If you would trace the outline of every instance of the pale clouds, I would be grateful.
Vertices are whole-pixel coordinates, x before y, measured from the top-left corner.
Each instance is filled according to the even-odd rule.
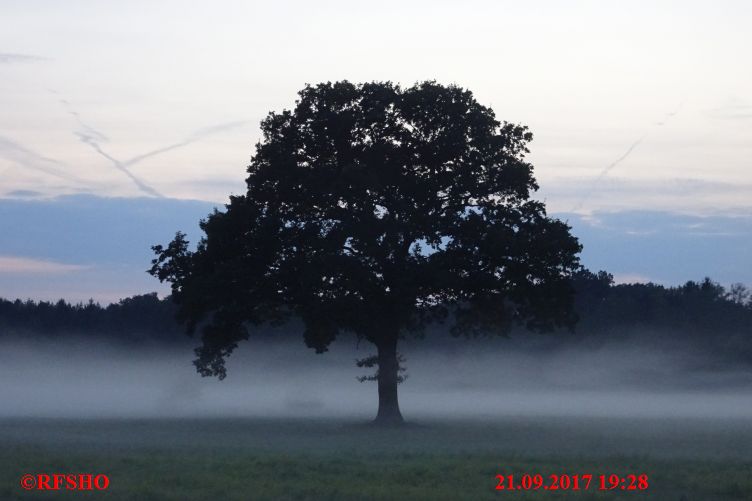
[[[735,183],[703,179],[659,177],[649,178],[630,178],[622,175],[605,178],[578,176],[548,178],[541,180],[541,190],[536,194],[537,198],[546,200],[550,210],[557,212],[576,212],[582,214],[590,214],[600,211],[613,211],[651,209],[698,215],[709,215],[722,213],[730,216],[739,213],[748,214],[752,197],[752,181]],[[585,205],[581,196],[583,189],[589,189],[597,182],[598,188],[590,191]]]
[[[0,136],[0,157],[22,167],[38,171],[54,177],[60,180],[69,182],[79,186],[88,186],[90,183],[71,173],[70,167],[63,162],[46,156],[18,143],[7,137]]]
[[[12,256],[4,256],[0,255],[0,274],[64,274],[76,272],[88,269],[88,266],[72,264],[66,264],[54,261]]]
[[[731,98],[721,105],[721,106],[707,110],[706,115],[714,119],[731,120],[752,120],[752,105],[740,99],[735,99]]]
[[[643,283],[657,282],[654,280],[652,280],[647,276],[635,273],[617,273],[613,274],[615,284],[627,284]]]
[[[207,185],[215,180],[242,189],[246,166],[261,132],[257,125],[269,111],[292,107],[303,84],[346,78],[353,81],[390,80],[407,85],[430,78],[472,89],[480,103],[493,107],[500,119],[529,125],[535,136],[530,157],[543,187],[552,178],[601,180],[583,185],[566,201],[548,197],[548,202],[567,211],[582,201],[583,212],[602,207],[601,189],[609,191],[609,203],[635,209],[633,194],[610,190],[609,178],[685,178],[752,185],[748,158],[752,158],[752,120],[746,120],[752,100],[752,65],[742,64],[752,43],[751,3],[731,0],[723,2],[666,1],[621,3],[580,1],[505,2],[469,1],[458,8],[456,2],[408,2],[354,3],[345,1],[262,3],[222,0],[210,3],[148,2],[140,8],[128,3],[65,3],[43,0],[38,3],[4,1],[0,7],[0,45],[9,62],[32,61],[14,56],[38,54],[50,58],[43,64],[4,64],[0,81],[0,134],[71,167],[66,173],[96,182],[98,195],[135,196],[155,190],[168,197],[225,201],[227,190]],[[75,192],[83,187],[64,186],[49,173],[18,168],[0,158],[3,192],[32,189],[50,195]],[[107,144],[68,114],[47,89],[57,89],[96,130],[106,132]],[[218,130],[201,137],[200,126],[246,119],[252,125]],[[733,196],[713,200],[716,208],[734,208],[740,201]],[[694,205],[693,198],[673,199],[671,210]],[[632,144],[647,133],[645,139],[620,160]],[[664,199],[639,200],[666,207]],[[676,113],[678,103],[687,103]]]
[[[0,64],[27,63],[48,61],[50,59],[45,57],[35,55],[25,54],[12,53],[0,52]]]

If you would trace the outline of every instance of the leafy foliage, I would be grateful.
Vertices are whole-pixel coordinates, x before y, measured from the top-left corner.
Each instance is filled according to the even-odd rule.
[[[247,194],[231,197],[224,212],[216,211],[200,224],[206,235],[192,252],[181,233],[166,247],[157,246],[151,274],[172,284],[172,297],[178,303],[180,319],[192,331],[200,326],[203,342],[195,362],[201,374],[225,377],[224,360],[248,334],[248,327],[266,322],[280,322],[293,315],[303,320],[305,344],[321,353],[342,332],[350,332],[379,346],[391,345],[408,332],[420,335],[427,323],[444,320],[451,308],[457,334],[477,335],[508,332],[515,324],[543,331],[574,324],[570,275],[577,269],[580,246],[563,222],[547,217],[543,203],[529,199],[537,185],[525,156],[532,134],[523,126],[498,121],[492,110],[477,103],[470,91],[429,81],[405,89],[386,81],[356,85],[345,81],[304,87],[294,109],[268,115],[261,125],[263,136],[248,167]]]
[[[403,383],[407,380],[408,376],[406,372],[406,368],[404,364],[406,360],[401,354],[397,355],[398,368],[397,383],[399,384]],[[378,356],[374,355],[360,359],[356,359],[356,366],[360,368],[369,368],[378,367]],[[378,381],[379,375],[377,368],[374,374],[356,377],[359,382]]]

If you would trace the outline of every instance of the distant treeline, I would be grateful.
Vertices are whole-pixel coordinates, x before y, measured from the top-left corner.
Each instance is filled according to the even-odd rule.
[[[614,285],[613,276],[603,271],[596,273],[583,271],[575,278],[576,308],[580,318],[578,329],[587,332],[607,332],[638,328],[679,331],[686,335],[705,334],[713,335],[721,331],[742,333],[752,338],[752,304],[750,290],[742,284],[734,284],[728,289],[708,278],[698,282],[690,281],[679,287],[666,287],[651,283]]]
[[[752,302],[749,289],[738,283],[727,289],[707,278],[699,282],[690,281],[679,287],[667,287],[651,283],[614,285],[612,276],[605,272],[582,271],[575,277],[576,309],[580,319],[575,330],[576,336],[599,337],[606,340],[628,336],[658,337],[714,347],[752,361]],[[148,339],[161,342],[175,342],[185,339],[182,328],[175,320],[176,307],[169,298],[159,299],[155,293],[130,297],[104,307],[94,302],[72,304],[62,300],[57,302],[10,300],[0,299],[0,335],[7,334],[59,337],[81,335],[109,339],[141,341]],[[572,337],[561,335],[564,340]]]
[[[159,299],[156,292],[122,299],[117,303],[104,306],[92,301],[74,304],[66,302],[62,299],[56,302],[21,300],[10,301],[0,298],[0,334],[11,333],[22,335],[41,335],[51,337],[60,337],[78,335],[125,340],[138,340],[151,339],[159,341],[175,341],[184,337],[182,327],[175,321],[176,307],[169,298]]]

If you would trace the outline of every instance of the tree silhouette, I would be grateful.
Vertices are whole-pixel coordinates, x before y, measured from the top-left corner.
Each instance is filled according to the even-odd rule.
[[[215,211],[200,223],[205,234],[194,251],[180,232],[166,248],[157,244],[150,274],[172,284],[172,296],[190,333],[199,328],[203,338],[194,363],[201,375],[225,377],[225,360],[252,327],[268,322],[279,323],[293,316],[302,320],[306,345],[322,353],[340,333],[349,333],[375,344],[379,403],[376,423],[402,423],[397,394],[399,376],[398,339],[410,333],[419,335],[429,322],[451,320],[455,335],[504,334],[515,324],[542,331],[575,323],[570,277],[579,266],[577,255],[581,248],[565,223],[547,217],[544,204],[529,197],[537,187],[530,164],[524,159],[532,135],[525,127],[496,120],[492,110],[479,104],[468,90],[427,81],[405,89],[386,81],[355,85],[344,81],[304,87],[293,110],[269,114],[261,124],[263,136],[247,170],[247,194],[231,197],[224,212]]]

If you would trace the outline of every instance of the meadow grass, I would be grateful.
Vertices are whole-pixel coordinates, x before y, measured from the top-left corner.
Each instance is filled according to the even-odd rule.
[[[600,499],[721,500],[752,499],[752,430],[747,422],[734,421],[590,419],[560,418],[553,419],[520,417],[480,421],[430,421],[401,429],[375,429],[353,421],[244,419],[144,419],[122,420],[7,419],[0,422],[0,499],[76,499],[179,500],[204,499],[313,500],[369,500]],[[645,491],[575,491],[554,493],[547,491],[495,491],[495,474],[648,474],[650,487]],[[18,484],[24,473],[89,472],[107,474],[111,483],[106,492],[26,492]]]

